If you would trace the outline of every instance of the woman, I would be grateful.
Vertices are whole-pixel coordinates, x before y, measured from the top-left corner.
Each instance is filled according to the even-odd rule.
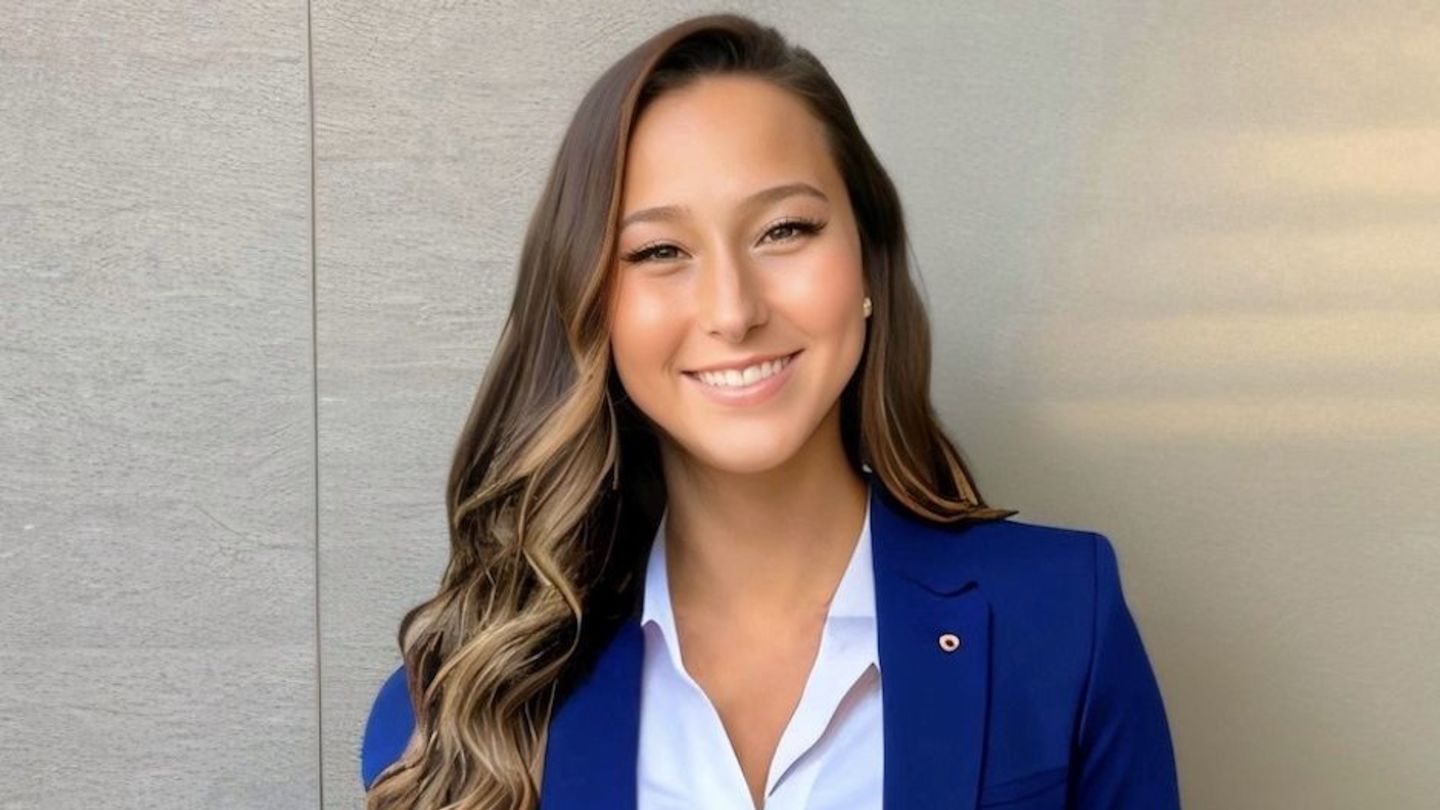
[[[448,487],[453,553],[437,595],[406,614],[398,636],[404,661],[375,697],[360,759],[373,808],[855,808],[1177,808],[1178,784],[1162,697],[1122,594],[1114,548],[1101,534],[1008,520],[1017,512],[987,507],[929,404],[930,330],[907,267],[904,220],[895,188],[859,131],[844,97],[814,56],[745,17],[714,14],[662,31],[611,67],[586,95],[565,137],[525,242],[512,310],[458,446]]]

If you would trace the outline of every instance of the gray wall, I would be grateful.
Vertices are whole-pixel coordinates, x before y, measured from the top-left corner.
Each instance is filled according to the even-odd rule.
[[[374,687],[396,665],[399,616],[433,590],[446,554],[442,490],[451,445],[503,321],[522,231],[565,121],[598,71],[661,24],[712,7],[626,2],[580,20],[573,3],[255,2],[236,4],[7,2],[0,10],[0,609],[0,807],[243,808],[359,807],[356,747]],[[1429,808],[1440,791],[1440,505],[1440,16],[1430,4],[1393,2],[911,3],[738,4],[807,45],[830,65],[903,192],[936,334],[936,400],[992,503],[1022,510],[1019,519],[1101,529],[1117,544],[1128,596],[1167,697],[1187,808]]]

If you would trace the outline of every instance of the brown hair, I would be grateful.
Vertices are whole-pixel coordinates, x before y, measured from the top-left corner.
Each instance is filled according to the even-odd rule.
[[[512,307],[455,449],[447,490],[452,552],[436,595],[406,612],[398,633],[415,716],[415,732],[399,760],[384,771],[368,792],[368,809],[531,810],[537,806],[549,719],[614,632],[638,605],[643,564],[666,500],[652,424],[629,402],[610,363],[608,314],[626,147],[633,123],[651,100],[707,74],[745,74],[767,80],[795,94],[824,125],[829,151],[845,182],[854,209],[873,310],[860,367],[842,392],[841,431],[847,457],[857,470],[867,464],[899,506],[926,520],[948,522],[1004,519],[1017,511],[987,507],[932,408],[929,389],[930,328],[923,304],[910,278],[905,226],[897,190],[863,136],[843,95],[819,60],[774,29],[740,15],[718,14],[688,19],[653,36],[608,68],[585,95],[568,127],[524,239]]]

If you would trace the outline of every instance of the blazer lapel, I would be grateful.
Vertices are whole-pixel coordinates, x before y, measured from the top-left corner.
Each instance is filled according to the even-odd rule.
[[[990,604],[960,558],[963,545],[952,526],[931,526],[902,511],[872,476],[871,523],[884,736],[883,793],[885,808],[971,808],[976,807],[988,706],[990,659]]]
[[[637,790],[640,694],[644,646],[644,636],[637,616],[623,624],[597,660],[592,672],[555,711],[549,726],[542,780],[541,810],[588,810],[598,808],[633,810],[637,807]]]
[[[933,527],[911,516],[896,505],[873,474],[868,474],[871,530],[882,697],[884,762],[883,799],[885,808],[973,808],[977,802],[988,695],[990,606],[964,566],[953,527]],[[542,784],[541,810],[636,810],[640,693],[645,638],[637,615],[622,625],[585,681],[556,709],[549,727]]]

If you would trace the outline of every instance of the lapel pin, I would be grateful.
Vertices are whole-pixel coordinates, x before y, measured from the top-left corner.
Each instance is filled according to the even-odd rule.
[[[954,651],[960,647],[961,641],[957,635],[952,633],[943,633],[938,638],[938,643],[941,649],[948,653]]]

